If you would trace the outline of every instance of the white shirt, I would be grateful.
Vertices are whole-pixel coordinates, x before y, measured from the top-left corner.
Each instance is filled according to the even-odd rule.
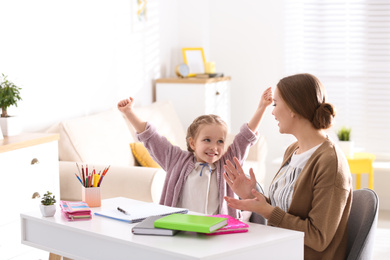
[[[203,166],[200,162],[197,162],[194,169],[188,176],[186,180],[180,197],[177,206],[181,208],[186,208],[192,211],[210,215],[213,214],[218,214],[219,204],[219,195],[217,181],[217,177],[215,171],[216,167],[214,164],[210,164],[210,169],[207,164]]]
[[[320,144],[307,151],[300,154],[293,154],[289,162],[288,162],[283,166],[273,182],[270,187],[269,194],[270,200],[272,206],[277,206],[283,210],[283,211],[287,212],[291,203],[292,197],[293,192],[295,183],[299,175],[307,162],[311,156],[315,151],[321,144]]]

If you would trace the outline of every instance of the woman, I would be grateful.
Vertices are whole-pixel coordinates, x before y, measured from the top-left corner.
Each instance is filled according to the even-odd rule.
[[[352,199],[352,191],[351,176],[346,158],[342,152],[328,137],[325,130],[330,127],[335,114],[333,106],[325,101],[325,89],[317,78],[309,74],[298,74],[281,79],[275,88],[273,114],[278,123],[280,133],[294,135],[297,141],[288,147],[285,153],[282,165],[271,184],[268,199],[255,190],[256,179],[252,170],[250,172],[250,179],[246,177],[237,161],[227,163],[224,176],[225,180],[241,200],[225,197],[229,206],[236,209],[252,211],[266,218],[268,225],[305,232],[304,245],[304,251],[305,259],[345,259],[347,243],[347,225]]]

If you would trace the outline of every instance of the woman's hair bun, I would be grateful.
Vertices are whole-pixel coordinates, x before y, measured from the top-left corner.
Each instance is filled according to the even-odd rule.
[[[312,123],[316,129],[327,129],[331,127],[333,120],[336,114],[333,105],[325,102],[325,103],[320,104],[320,106],[316,109],[314,117],[312,121]]]

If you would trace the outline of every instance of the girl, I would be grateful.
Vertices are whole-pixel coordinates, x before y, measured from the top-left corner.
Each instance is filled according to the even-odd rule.
[[[184,151],[173,145],[164,137],[159,134],[153,125],[138,118],[133,109],[134,101],[132,97],[118,102],[118,108],[126,117],[136,130],[139,141],[143,142],[152,157],[167,173],[160,201],[163,205],[186,208],[192,211],[208,214],[227,214],[235,218],[239,217],[236,209],[228,208],[224,199],[225,195],[234,196],[233,191],[225,183],[222,174],[224,170],[223,166],[228,159],[238,158],[241,165],[244,161],[250,148],[258,139],[257,131],[266,108],[272,103],[272,93],[270,87],[263,94],[255,113],[249,122],[241,127],[240,132],[236,135],[232,144],[226,149],[225,144],[227,132],[227,125],[220,117],[213,115],[204,115],[195,119],[188,129],[186,139],[188,151]]]
[[[234,159],[237,170],[231,162],[227,162],[225,178],[228,184],[242,200],[226,197],[229,206],[238,209],[255,212],[268,220],[267,224],[273,226],[305,232],[304,245],[304,259],[345,259],[347,243],[347,225],[352,199],[352,184],[348,163],[343,153],[328,137],[324,130],[330,127],[335,114],[333,106],[326,102],[325,89],[317,78],[309,74],[297,74],[280,80],[275,90],[273,114],[278,123],[280,133],[294,135],[298,141],[288,147],[285,153],[282,165],[272,182],[269,191],[269,198],[265,197],[254,189],[256,181],[254,173],[250,170],[250,180],[246,177],[241,168],[238,160]]]

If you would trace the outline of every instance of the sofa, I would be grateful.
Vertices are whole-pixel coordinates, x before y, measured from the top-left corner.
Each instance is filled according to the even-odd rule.
[[[82,186],[75,175],[81,165],[92,170],[100,171],[109,166],[109,169],[101,184],[101,195],[102,199],[121,196],[148,202],[159,202],[166,172],[156,165],[142,144],[136,139],[134,129],[123,115],[115,107],[105,111],[91,115],[61,121],[49,128],[47,133],[60,133],[59,147],[60,199],[65,200],[82,200]],[[173,144],[186,149],[185,137],[186,133],[171,103],[167,102],[156,102],[149,105],[135,108],[139,117],[154,124],[160,133],[166,137]],[[257,143],[251,147],[248,159],[245,163],[244,168],[254,167],[258,182],[262,183],[264,179],[266,148],[266,142],[262,136]],[[228,143],[232,141],[234,135],[229,134]]]

